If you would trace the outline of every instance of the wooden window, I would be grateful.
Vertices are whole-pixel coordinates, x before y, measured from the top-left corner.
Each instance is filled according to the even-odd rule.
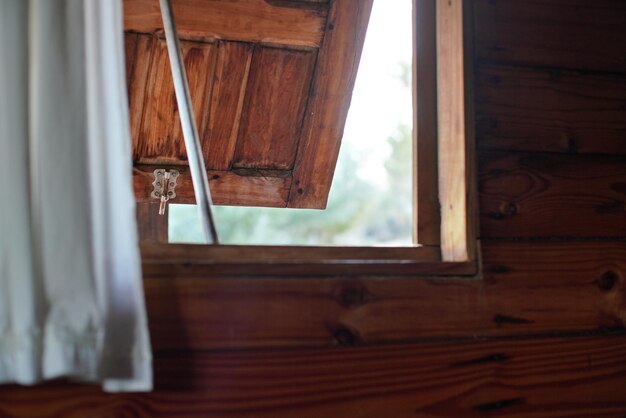
[[[471,162],[472,126],[465,104],[468,95],[465,59],[470,55],[464,37],[463,1],[414,0],[414,57],[413,74],[415,118],[414,122],[415,200],[415,240],[420,245],[410,248],[322,247],[226,246],[168,245],[169,261],[202,262],[209,270],[235,274],[258,273],[271,275],[348,274],[474,274],[476,270],[473,225],[473,183]],[[247,146],[221,141],[235,149],[236,159],[242,170],[261,170],[254,164],[276,155],[281,157],[272,170],[279,170],[294,164],[287,154],[268,148],[252,157]],[[242,45],[218,46],[204,48],[238,48],[249,62],[248,71],[256,65],[261,70],[265,62],[274,62],[282,52],[263,48],[260,53],[246,52]],[[372,0],[337,0],[329,2],[330,14],[343,10],[346,15],[355,10],[369,10]],[[328,20],[326,28],[332,28],[331,37],[345,29],[343,25],[366,25],[367,19],[362,16],[355,22],[354,13],[350,19]],[[312,63],[305,53],[297,52],[287,59],[297,61],[306,78],[320,62]],[[164,246],[144,242],[143,251],[145,261],[156,260],[163,256]],[[283,122],[267,120],[261,126],[244,127],[243,132],[259,132],[259,142],[264,144],[263,135]],[[345,121],[349,99],[316,104],[320,109],[327,105]],[[209,67],[220,68],[220,54],[195,52],[197,62],[210,62]],[[296,100],[289,105],[288,118],[296,118],[308,105]],[[141,43],[160,42],[157,38],[141,38],[128,43],[132,48],[141,48]],[[271,74],[264,75],[262,69],[257,76],[264,81],[248,79],[248,83],[271,84]],[[268,103],[272,101],[262,95],[237,104],[243,110],[253,100]],[[276,179],[276,191],[291,188],[282,182],[283,176],[272,177],[265,173],[264,177]],[[312,90],[316,93],[309,101],[319,100],[321,89],[331,89],[331,83]],[[169,154],[159,154],[157,158],[181,158],[174,150]],[[147,197],[146,180],[140,180],[138,189]],[[317,171],[310,165],[301,175],[311,175]],[[319,11],[319,3],[302,9]],[[345,61],[335,62],[339,72],[345,65]],[[297,193],[304,196],[302,202],[317,194]],[[158,125],[159,117],[155,118],[146,128]],[[248,124],[249,116],[243,116],[238,123]],[[214,187],[217,202],[220,198],[219,187]],[[139,71],[136,62],[128,74]],[[233,132],[231,121],[224,132]],[[318,38],[313,37],[302,41],[303,45]],[[161,112],[167,111],[173,105],[165,104]],[[220,178],[239,174],[215,174]],[[328,190],[322,187],[323,193],[324,205]],[[153,167],[145,166],[139,171],[149,171]],[[133,0],[132,3],[144,3],[149,0]],[[289,75],[289,64],[282,69]],[[211,123],[221,123],[218,116]],[[289,207],[299,204],[286,202]],[[199,101],[196,110],[204,105]],[[290,166],[302,168],[305,164]],[[183,195],[192,193],[183,189]]]

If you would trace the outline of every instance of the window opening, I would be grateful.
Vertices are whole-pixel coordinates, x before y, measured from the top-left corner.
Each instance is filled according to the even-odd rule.
[[[412,138],[413,111],[412,106],[411,67],[413,50],[412,43],[412,1],[374,2],[333,182],[326,210],[221,206],[213,207],[221,242],[228,244],[387,246],[411,246],[413,228],[412,201],[413,187]],[[169,242],[203,243],[202,232],[195,206],[169,204]]]

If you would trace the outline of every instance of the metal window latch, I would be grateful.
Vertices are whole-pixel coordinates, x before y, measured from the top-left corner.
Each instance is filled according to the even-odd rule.
[[[168,201],[176,197],[175,189],[179,172],[176,170],[156,169],[153,173],[154,179],[153,184],[153,189],[151,193],[151,197],[160,200],[159,215],[165,215],[166,207]]]

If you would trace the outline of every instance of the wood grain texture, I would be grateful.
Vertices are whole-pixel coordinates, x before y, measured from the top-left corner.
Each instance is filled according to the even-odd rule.
[[[241,0],[219,1],[179,0],[175,4],[178,28],[183,40],[183,47],[193,104],[208,170],[227,171],[233,169],[290,170],[300,173],[299,186],[288,193],[301,201],[293,207],[324,208],[330,188],[372,1],[287,1]],[[186,154],[177,117],[177,109],[164,42],[160,38],[160,18],[157,0],[127,0],[125,5],[128,40],[129,72],[135,163],[159,165],[186,165]],[[252,194],[263,195],[263,190],[231,190],[233,195],[227,202],[240,205],[267,206],[272,199],[262,199],[258,204],[251,199]],[[309,189],[317,191],[303,201],[300,195]],[[317,41],[307,37],[313,27],[317,28]],[[329,7],[333,9],[331,21],[327,22]],[[303,119],[313,119],[308,125]],[[139,42],[147,46],[140,49]]]
[[[391,270],[398,276],[474,276],[478,270],[475,262],[441,262],[438,249],[430,247],[338,247],[238,245],[203,246],[202,245],[176,245],[143,247],[143,258],[147,273],[161,277],[223,277],[228,276],[248,277],[252,274],[261,277],[286,277],[290,278],[315,277],[334,275],[346,277],[385,274]]]
[[[539,334],[548,329],[563,332],[573,331],[577,329],[624,329],[626,325],[626,241],[606,242],[589,241],[585,242],[503,242],[495,241],[484,241],[482,246],[484,287],[486,294],[485,315],[492,321],[499,333],[508,334],[510,330],[522,334]]]
[[[437,154],[437,82],[436,43],[436,0],[416,0],[413,12],[414,23],[413,62],[413,164],[420,169],[414,169],[414,173],[413,214],[416,225],[414,233],[414,241],[424,245],[440,245],[440,226]]]
[[[199,247],[182,246],[182,256],[160,256],[144,246],[145,285],[153,344],[157,349],[192,350],[289,346],[315,346],[403,341],[426,341],[434,339],[537,335],[596,331],[600,329],[624,329],[626,322],[626,242],[511,242],[491,240],[482,244],[484,270],[482,279],[473,278],[397,276],[389,265],[387,275],[335,276],[321,275],[304,278],[296,274],[284,277],[271,276],[272,267],[248,266],[248,274],[239,270],[238,279],[215,273],[210,261],[194,261],[194,253],[206,251]],[[232,259],[237,252],[228,247],[219,251],[229,252]],[[302,262],[304,275],[312,267]],[[270,276],[263,276],[258,272],[268,272]]]
[[[290,190],[289,207],[325,208],[333,176],[355,80],[372,4],[372,0],[342,0],[332,2],[327,24],[327,32],[319,51],[312,86],[312,92],[307,108],[300,142],[294,169],[294,179]]]
[[[438,167],[439,210],[441,219],[441,246],[442,259],[448,261],[464,261],[468,259],[467,236],[467,161],[465,93],[465,74],[463,1],[437,0],[436,20],[437,26],[437,65]]]
[[[290,171],[239,170],[231,171],[207,170],[213,203],[217,205],[240,205],[278,207],[286,207],[288,196],[291,181]],[[135,197],[138,202],[152,201],[150,194],[153,188],[152,183],[154,179],[152,174],[154,170],[164,166],[138,165],[133,168],[133,184]],[[176,204],[195,203],[195,198],[191,176],[187,167],[177,165],[176,169],[180,172],[177,182],[176,191],[177,197],[170,202]]]
[[[477,79],[476,113],[477,123],[477,143],[480,148],[567,153],[591,153],[626,154],[626,75],[587,74],[568,71],[492,66],[481,66]]]
[[[218,42],[217,60],[210,105],[210,115],[205,132],[201,134],[203,138],[203,150],[206,156],[206,168],[216,170],[227,170],[231,168],[238,136],[246,89],[248,84],[248,78],[252,56],[253,45],[239,42]]]
[[[86,416],[102,418],[140,417],[254,417],[281,418],[358,417],[363,418],[444,417],[453,418],[464,417],[573,418],[578,417],[609,418],[622,417],[626,412],[626,363],[622,360],[626,345],[626,335],[587,338],[486,341],[451,344],[426,344],[310,350],[270,350],[258,352],[234,352],[196,353],[184,356],[174,353],[157,354],[155,363],[156,391],[148,394],[105,394],[95,387],[56,383],[35,388],[5,387],[0,390],[0,416],[14,418],[81,418]]]
[[[479,157],[479,188],[481,237],[626,237],[626,156],[569,155],[526,153],[482,152]]]
[[[619,0],[524,0],[508,1],[474,0],[476,51],[476,57],[481,62],[567,69],[593,70],[611,72],[626,72],[626,55],[622,53],[626,40],[626,4]]]
[[[285,7],[285,4],[274,5],[264,0],[179,0],[174,2],[174,11],[178,32],[183,37],[231,40],[317,47],[322,43],[327,13],[327,7],[304,8],[300,7]],[[158,0],[124,0],[124,22],[125,30],[146,33],[151,33],[163,30]]]
[[[134,33],[125,33],[124,36],[125,63],[125,67],[126,81],[127,87],[130,87],[134,73],[136,63],[137,51],[136,52],[139,35]],[[130,91],[129,94],[130,97]]]
[[[125,33],[125,47],[126,68],[128,92],[131,136],[133,143],[133,160],[140,158],[136,146],[139,142],[142,122],[144,103],[146,99],[146,94],[148,75],[151,67],[153,51],[153,37],[129,33]]]
[[[241,168],[274,169],[292,169],[294,162],[302,125],[302,121],[307,103],[316,56],[312,51],[298,51],[256,46],[254,50],[246,91],[246,97],[242,113],[239,133],[232,167]]]
[[[167,211],[165,215],[159,215],[159,202],[155,199],[154,201],[140,202],[136,204],[136,213],[138,232],[139,242],[168,243],[168,218]]]
[[[187,158],[172,78],[170,65],[165,40],[155,36],[152,42],[152,58],[147,78],[146,94],[143,103],[143,114],[138,135],[134,140],[134,146],[135,162],[140,163],[165,164],[171,164],[175,165],[186,164]],[[201,42],[181,41],[181,48],[190,88],[193,110],[199,132],[204,132],[208,122],[207,118],[216,60],[216,48],[214,44]]]
[[[466,150],[465,163],[466,169],[465,178],[467,203],[465,216],[467,225],[466,240],[469,260],[477,260],[480,266],[479,220],[477,176],[477,157],[476,142],[475,91],[474,44],[474,27],[473,8],[469,2],[464,2],[463,9],[463,18],[464,30],[463,34],[464,54],[464,80],[465,138],[465,146]]]

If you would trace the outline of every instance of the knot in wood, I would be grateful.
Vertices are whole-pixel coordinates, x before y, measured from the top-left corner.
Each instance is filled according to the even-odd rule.
[[[619,279],[619,275],[615,272],[610,270],[602,274],[600,278],[597,283],[598,286],[601,290],[606,292],[611,290],[615,285]]]
[[[335,330],[333,335],[336,342],[340,345],[353,345],[359,342],[359,338],[354,332],[349,329],[345,327],[342,327]]]

